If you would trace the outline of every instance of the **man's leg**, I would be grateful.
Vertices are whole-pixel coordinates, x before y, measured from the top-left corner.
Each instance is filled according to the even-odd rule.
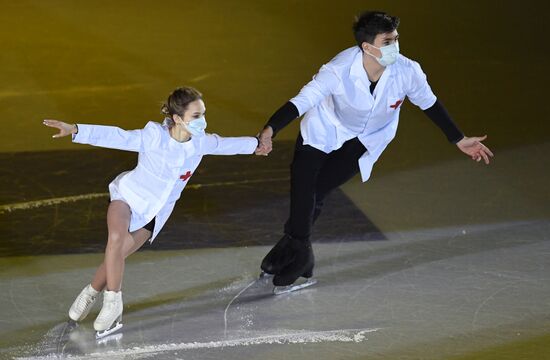
[[[309,237],[311,230],[313,210],[315,202],[315,191],[317,178],[319,171],[328,155],[308,145],[303,145],[303,140],[300,134],[296,143],[293,161],[291,165],[291,186],[290,215],[285,226],[285,235],[268,254],[262,262],[262,270],[271,274],[279,274],[281,270],[292,262],[297,262],[295,267],[300,268],[301,259],[296,259],[297,254],[305,251],[312,256],[311,247],[309,241]],[[277,282],[275,278],[273,283]]]
[[[314,212],[313,217],[314,224],[321,212],[325,198],[331,192],[348,181],[354,176],[359,173],[359,169],[358,160],[367,150],[357,137],[348,141],[339,149],[329,154],[327,159],[320,171],[317,181]]]
[[[318,177],[329,155],[308,145],[302,145],[303,139],[299,136],[291,168],[290,211],[290,215],[285,225],[285,233],[289,235],[293,238],[304,239],[310,237],[313,220],[313,213],[315,202],[315,195]]]
[[[320,214],[324,199],[334,189],[346,182],[359,172],[358,159],[363,155],[366,150],[359,140],[356,138],[346,142],[341,148],[328,154],[328,155],[321,168],[315,181],[316,185],[314,194],[315,204],[311,218],[309,230]],[[294,261],[280,271],[274,281],[285,285],[293,283],[298,277],[302,276],[308,278],[313,276],[313,265],[314,267],[313,253],[311,252],[311,260],[305,270],[298,265],[303,264],[304,260]],[[290,247],[290,250],[298,256],[303,258],[307,256],[305,249],[297,249]],[[300,243],[292,242],[288,244],[295,246]],[[309,251],[311,251],[311,244],[308,241]]]

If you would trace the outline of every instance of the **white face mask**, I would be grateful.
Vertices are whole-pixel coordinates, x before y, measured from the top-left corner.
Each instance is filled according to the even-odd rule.
[[[205,130],[207,126],[207,123],[204,116],[199,118],[198,118],[191,121],[186,125],[186,128],[192,136],[202,136],[205,134]]]
[[[379,58],[371,54],[367,51],[366,53],[371,56],[375,58],[379,64],[385,67],[392,64],[396,62],[399,54],[399,46],[398,41],[393,42],[395,43],[379,48],[373,45],[370,45],[377,49],[381,51],[382,56]]]

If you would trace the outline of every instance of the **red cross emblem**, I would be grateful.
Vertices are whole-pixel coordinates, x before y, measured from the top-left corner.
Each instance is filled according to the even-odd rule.
[[[398,108],[402,103],[403,102],[402,100],[398,100],[395,104],[391,105],[390,104],[390,108],[393,108],[394,110]]]
[[[181,180],[186,181],[192,176],[192,173],[190,171],[186,171],[188,172],[185,175],[181,175],[180,178]]]

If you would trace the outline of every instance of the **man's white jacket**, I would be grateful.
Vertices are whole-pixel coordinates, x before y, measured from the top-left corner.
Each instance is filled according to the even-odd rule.
[[[78,133],[73,136],[73,142],[108,148],[139,152],[137,165],[133,170],[125,172],[116,177],[109,185],[111,200],[124,200],[129,206],[132,212],[129,232],[138,230],[155,218],[155,227],[150,241],[152,242],[166,222],[182,192],[204,155],[222,155],[253,154],[258,144],[256,137],[221,137],[215,134],[207,134],[203,136],[193,137],[187,142],[180,143],[171,137],[166,123],[148,122],[143,129],[127,131],[117,127],[111,126],[78,124]]]
[[[363,54],[357,45],[341,52],[321,68],[311,81],[302,88],[299,94],[290,100],[298,109],[300,116],[305,114],[300,126],[305,145],[309,145],[326,153],[339,149],[348,140],[357,137],[368,151],[358,160],[363,182],[367,181],[370,176],[373,166],[383,151],[396,134],[401,106],[406,98],[423,110],[432,106],[437,100],[428,83],[426,76],[417,62],[400,55],[395,63],[386,67],[372,95],[370,91],[371,83],[363,66]]]

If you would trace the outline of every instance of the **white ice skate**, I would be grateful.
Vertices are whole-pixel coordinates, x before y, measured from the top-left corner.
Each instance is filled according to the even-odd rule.
[[[275,286],[273,290],[274,295],[279,295],[288,293],[300,290],[311,286],[316,284],[317,280],[310,278],[309,278],[304,282],[297,283],[297,282],[287,286]]]
[[[99,296],[99,292],[92,288],[91,285],[87,285],[80,293],[75,300],[69,310],[69,315],[70,319],[76,322],[83,320],[89,313]]]
[[[121,322],[123,309],[122,292],[105,291],[104,294],[103,306],[99,314],[94,323],[94,328],[96,331],[96,339],[100,339],[117,331],[124,325]]]

